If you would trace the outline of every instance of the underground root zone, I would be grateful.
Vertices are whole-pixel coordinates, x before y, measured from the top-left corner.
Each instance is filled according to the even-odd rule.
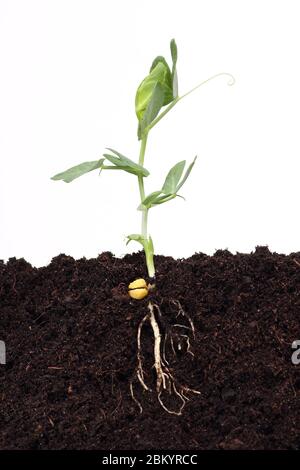
[[[0,449],[300,449],[300,367],[291,362],[293,340],[300,339],[300,252],[289,256],[270,253],[266,247],[259,247],[254,253],[233,255],[227,251],[218,251],[211,257],[200,253],[182,261],[157,255],[155,259],[157,270],[156,289],[141,301],[129,299],[127,284],[138,277],[146,277],[143,252],[116,259],[111,253],[102,253],[97,259],[79,260],[63,255],[54,258],[49,266],[37,269],[23,260],[10,259],[7,263],[0,262],[0,339],[6,343],[7,363],[0,365]],[[157,371],[154,358],[154,334],[149,301],[161,334],[160,351],[166,382],[159,397]],[[138,346],[138,332],[140,332],[140,353]],[[186,315],[179,314],[180,307]]]

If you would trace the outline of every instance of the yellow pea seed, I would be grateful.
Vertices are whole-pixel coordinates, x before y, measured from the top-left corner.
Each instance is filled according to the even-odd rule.
[[[147,285],[145,280],[141,278],[139,278],[129,284],[128,288],[131,289],[143,288],[147,288]]]
[[[129,294],[131,298],[135,299],[140,300],[147,296],[148,294],[148,289],[144,288],[138,288],[140,289],[129,290]]]
[[[137,279],[129,284],[128,288],[130,297],[134,299],[140,300],[147,296],[148,294],[148,287],[146,281],[143,279]]]

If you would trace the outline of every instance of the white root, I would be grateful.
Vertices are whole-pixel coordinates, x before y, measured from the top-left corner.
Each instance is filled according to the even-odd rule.
[[[130,381],[130,388],[131,396],[132,398],[139,408],[140,412],[141,415],[143,411],[143,409],[140,402],[137,400],[134,394],[132,381]]]
[[[157,377],[156,388],[158,394],[162,386],[164,390],[166,387],[166,380],[167,374],[163,371],[160,351],[161,349],[161,336],[158,324],[155,318],[154,312],[154,308],[151,302],[149,302],[148,307],[150,311],[150,315],[149,318],[151,326],[153,330],[154,336],[154,355],[155,361],[154,366],[156,370]]]
[[[189,322],[191,330],[192,330],[193,336],[195,339],[195,331],[194,324],[192,320],[188,314],[184,311],[179,301],[174,299],[172,299],[171,302],[177,306],[178,310],[178,312],[176,316],[177,317],[180,315],[187,318]],[[186,329],[186,326],[185,327]]]
[[[176,355],[172,333],[166,332],[162,342],[162,337],[158,323],[155,314],[155,308],[159,317],[163,317],[161,311],[157,304],[149,302],[148,307],[149,312],[144,317],[140,323],[138,328],[137,339],[137,363],[136,374],[137,378],[145,391],[152,391],[150,387],[145,383],[143,365],[141,338],[142,329],[145,323],[149,320],[154,336],[154,346],[153,350],[154,356],[154,366],[156,373],[156,390],[159,402],[163,409],[167,412],[178,416],[182,414],[182,410],[189,399],[186,394],[191,393],[200,394],[200,392],[185,386],[179,385],[170,371],[168,367],[169,364],[166,358],[166,343],[169,336],[174,355]],[[162,402],[162,393],[166,391],[177,396],[181,400],[181,405],[178,411],[171,410]],[[194,337],[195,333],[194,325],[191,319],[182,308],[181,304],[176,300],[171,301],[177,306],[178,312],[177,317],[180,315],[187,318],[190,326],[175,324],[170,328],[179,327],[191,330]],[[143,410],[140,402],[136,398],[134,394],[132,381],[130,383],[130,389],[132,398],[138,406],[141,414]],[[187,345],[187,352],[194,355],[191,349],[189,335],[181,334],[178,336],[185,337]]]
[[[144,389],[148,391],[151,391],[144,381],[144,374],[142,364],[141,340],[141,334],[142,328],[144,324],[148,319],[148,313],[142,320],[139,325],[138,329],[137,340],[137,357],[138,361],[137,372],[137,376]]]
[[[165,334],[163,345],[163,349],[162,352],[163,360],[165,364],[169,365],[169,363],[166,358],[166,344],[168,339],[168,335],[169,335],[167,331]]]
[[[190,337],[189,339],[188,335],[183,334],[179,335],[184,338],[186,338],[186,339],[187,348],[186,353],[192,354],[190,355],[194,356],[194,354],[191,350]]]

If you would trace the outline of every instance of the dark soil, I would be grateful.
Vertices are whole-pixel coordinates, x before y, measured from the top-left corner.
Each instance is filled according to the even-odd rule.
[[[300,365],[292,365],[292,342],[300,338],[300,252],[287,256],[269,252],[268,248],[260,247],[254,253],[233,255],[227,251],[217,251],[212,258],[201,253],[180,261],[161,256],[156,256],[157,290],[140,302],[127,297],[126,285],[137,277],[146,276],[143,253],[138,253],[119,259],[108,253],[101,254],[97,259],[79,260],[63,255],[54,258],[49,266],[37,269],[23,260],[10,259],[7,264],[0,262],[0,339],[6,342],[8,364],[0,366],[0,449],[300,449]],[[197,337],[191,342],[194,358],[183,349],[172,361],[172,372],[179,382],[200,391],[202,395],[191,395],[181,417],[167,414],[158,403],[156,393],[146,393],[135,381],[135,393],[143,407],[142,415],[130,395],[129,382],[134,376],[136,364],[136,337],[138,324],[147,312],[149,298],[158,303],[166,320],[173,321],[175,312],[172,300],[176,298],[194,321]],[[142,338],[147,383],[154,385],[155,377],[153,362],[153,336],[150,326],[145,325]],[[170,398],[168,404],[174,408],[179,405],[174,396]]]

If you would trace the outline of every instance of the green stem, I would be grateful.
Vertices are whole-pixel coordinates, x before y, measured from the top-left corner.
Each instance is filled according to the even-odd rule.
[[[144,160],[146,148],[147,143],[148,133],[146,133],[143,138],[141,142],[140,152],[139,159],[139,165],[143,166],[144,164]],[[138,177],[139,189],[140,193],[141,203],[145,198],[145,194],[143,176],[141,175],[139,176]]]
[[[149,276],[151,278],[155,276],[155,272],[153,256],[153,246],[152,241],[150,237],[148,239],[148,209],[146,208],[142,210],[142,215],[141,234],[144,240],[143,245],[145,253],[146,258],[146,262]],[[148,132],[146,132],[143,137],[141,143],[139,159],[139,165],[144,166],[144,161],[148,136]],[[142,175],[139,175],[138,178],[139,189],[141,202],[145,199],[144,178]]]
[[[171,102],[167,108],[158,115],[148,126],[145,130],[141,143],[139,159],[139,163],[142,167],[144,165],[144,161],[147,142],[148,134],[150,130],[181,100],[197,89],[211,80],[217,77],[225,75],[230,77],[230,82],[229,80],[228,85],[234,85],[234,78],[231,74],[225,73],[219,73],[214,75],[203,81],[195,87],[183,95],[182,96],[178,96]],[[154,252],[152,240],[150,236],[148,237],[147,229],[148,219],[148,209],[146,208],[142,210],[142,224],[141,233],[143,240],[143,245],[145,253],[148,272],[150,277],[154,277],[155,275],[154,259],[153,258]],[[141,174],[138,178],[139,189],[141,202],[145,199],[144,178]]]
[[[141,233],[142,231],[142,235],[146,240],[147,238],[147,233],[148,215],[148,209],[146,209],[142,211],[142,228]]]

